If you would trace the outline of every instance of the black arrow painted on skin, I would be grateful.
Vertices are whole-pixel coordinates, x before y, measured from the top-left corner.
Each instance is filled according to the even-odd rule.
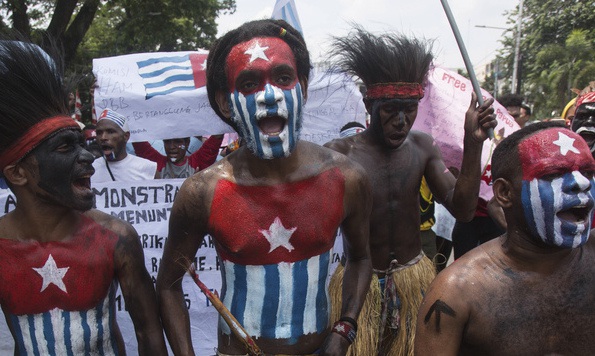
[[[457,313],[453,309],[444,302],[438,299],[430,308],[424,319],[424,323],[427,324],[431,318],[432,312],[436,314],[435,318],[436,322],[436,332],[440,333],[440,317],[442,312],[450,316],[455,317]]]

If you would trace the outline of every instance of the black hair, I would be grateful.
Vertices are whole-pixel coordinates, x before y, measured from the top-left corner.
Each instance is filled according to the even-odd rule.
[[[517,94],[513,94],[509,93],[510,94],[505,94],[500,97],[497,99],[500,104],[506,108],[511,107],[521,107],[523,104],[523,98],[521,95]]]
[[[257,37],[272,37],[279,38],[286,42],[293,52],[296,60],[298,78],[307,82],[311,66],[309,54],[304,40],[300,32],[286,22],[282,20],[265,19],[248,22],[235,29],[228,32],[223,36],[215,41],[211,47],[209,53],[207,60],[206,77],[206,84],[207,92],[210,104],[214,111],[225,121],[227,120],[220,111],[215,99],[215,95],[217,91],[229,92],[226,71],[226,60],[229,53],[234,46],[240,43],[245,42]]]
[[[360,78],[366,86],[379,83],[400,82],[418,83],[423,85],[433,59],[431,48],[433,42],[412,38],[408,38],[402,35],[394,33],[387,33],[377,36],[368,32],[358,25],[354,25],[354,29],[345,37],[334,37],[331,53],[331,61],[342,71]]]
[[[521,141],[530,135],[542,130],[556,127],[568,129],[562,122],[549,121],[551,122],[540,122],[526,126],[517,131],[514,132],[501,141],[495,149],[493,153],[491,161],[492,169],[492,179],[504,178],[510,180],[513,178],[519,167],[518,150],[518,146]]]
[[[522,108],[525,110],[526,115],[532,115],[532,113],[531,109],[528,105],[524,104],[522,104],[521,107]]]
[[[357,127],[365,129],[366,127],[362,124],[358,122],[354,121],[350,122],[349,122],[342,127],[341,127],[340,131],[343,131],[350,128]]]
[[[61,57],[56,52],[51,55],[34,44],[22,41],[4,39],[0,39],[0,154],[13,144],[31,127],[44,119],[54,116],[63,114],[68,115],[68,92],[63,85]]]

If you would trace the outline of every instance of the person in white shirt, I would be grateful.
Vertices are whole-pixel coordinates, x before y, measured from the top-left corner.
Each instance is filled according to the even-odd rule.
[[[96,138],[101,148],[103,155],[95,160],[93,164],[96,173],[91,177],[92,183],[97,183],[115,181],[125,181],[146,180],[159,178],[157,170],[157,163],[143,158],[128,154],[126,150],[126,144],[130,136],[129,128],[125,117],[112,110],[106,109],[102,113],[98,119],[96,130]]]

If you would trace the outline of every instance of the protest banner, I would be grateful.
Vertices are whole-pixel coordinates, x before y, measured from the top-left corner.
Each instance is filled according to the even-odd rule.
[[[128,222],[137,230],[145,255],[145,265],[154,282],[157,276],[164,245],[167,238],[168,224],[173,201],[184,179],[164,179],[138,182],[113,182],[98,184],[93,187],[96,197],[96,208]],[[191,277],[186,274],[182,283],[191,322],[191,333],[196,354],[204,356],[213,355],[217,342],[218,313],[195,284]],[[220,264],[214,247],[213,238],[206,236],[193,261],[194,266],[202,281],[214,292],[221,292]],[[132,322],[126,310],[126,304],[119,289],[116,296],[117,320],[124,339],[128,355],[138,354],[136,338]],[[14,342],[5,322],[0,324],[0,355],[12,354],[14,350]],[[9,189],[0,189],[0,217],[14,209],[17,201]],[[338,235],[332,257],[332,272],[342,256],[342,238]]]
[[[98,80],[94,94],[95,110],[100,113],[107,108],[118,112],[128,118],[132,142],[216,134],[233,132],[232,128],[227,125],[215,114],[209,103],[205,86],[206,80],[205,71],[208,52],[203,50],[191,52],[170,52],[142,53],[97,59],[93,59],[93,72]],[[316,67],[311,71],[307,99],[304,109],[304,120],[302,132],[302,139],[321,144],[339,136],[339,129],[349,121],[365,122],[366,112],[359,89],[351,79],[343,74]]]
[[[471,82],[459,74],[440,67],[434,67],[429,71],[427,83],[424,87],[425,94],[419,105],[417,117],[412,129],[428,133],[433,137],[440,149],[444,160],[447,167],[454,167],[460,170],[463,154],[463,145],[465,114],[469,106],[473,89]],[[480,187],[480,197],[488,201],[493,195],[491,185],[491,156],[495,147],[502,139],[520,128],[513,118],[501,104],[495,101],[493,105],[498,124],[494,131],[495,138],[484,142],[482,153],[482,179]],[[485,100],[492,97],[489,92],[481,89]]]

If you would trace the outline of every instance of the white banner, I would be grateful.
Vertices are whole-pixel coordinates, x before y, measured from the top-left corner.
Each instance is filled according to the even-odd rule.
[[[201,50],[193,52],[169,52],[143,53],[96,59],[93,60],[93,71],[97,79],[97,87],[94,94],[96,110],[98,114],[107,108],[114,110],[127,117],[131,134],[131,142],[215,134],[233,132],[214,112],[209,103],[205,87],[206,79],[205,74],[207,51]],[[339,129],[350,120],[364,123],[366,114],[361,94],[351,79],[342,74],[332,73],[317,68],[312,70],[310,77],[307,101],[304,110],[303,138],[316,143],[323,144],[333,138],[338,138]]]
[[[447,167],[453,166],[460,170],[463,153],[463,145],[465,114],[469,106],[473,89],[470,81],[457,73],[435,66],[428,75],[428,82],[425,87],[425,96],[420,102],[417,116],[413,129],[428,133],[434,138],[440,148],[442,155]],[[501,104],[496,101],[493,105],[498,123],[494,131],[495,139],[484,141],[482,153],[482,181],[480,187],[480,196],[487,201],[493,196],[491,185],[491,156],[495,147],[502,139],[520,128],[514,119]],[[492,97],[489,92],[482,89],[484,100]]]
[[[154,282],[156,278],[167,235],[168,225],[172,203],[184,179],[166,179],[141,182],[114,182],[98,184],[94,187],[97,209],[129,222],[137,231],[144,250],[146,267]],[[191,331],[196,355],[213,355],[217,342],[218,313],[187,274],[183,280],[183,287],[191,321]],[[194,260],[194,264],[202,282],[212,290],[221,293],[221,279],[218,260],[211,236],[206,236]],[[125,302],[119,289],[116,298],[117,318],[125,343],[128,355],[138,355],[137,343],[132,322],[126,310]],[[14,350],[14,341],[6,325],[3,321],[0,325],[0,355],[12,354]],[[10,190],[0,188],[0,217],[15,208],[16,200]],[[332,257],[332,272],[342,256],[342,238],[338,235]]]

